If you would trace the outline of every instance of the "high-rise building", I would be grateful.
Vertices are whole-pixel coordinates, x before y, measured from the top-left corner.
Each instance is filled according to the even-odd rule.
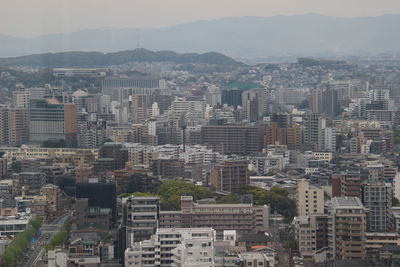
[[[128,152],[124,145],[121,143],[108,142],[103,145],[99,151],[99,157],[105,159],[113,159],[113,163],[112,170],[123,169],[125,166],[125,164],[128,160]]]
[[[7,174],[8,169],[7,162],[7,158],[1,158],[0,156],[0,180],[5,178]]]
[[[328,243],[330,251],[330,255],[333,260],[363,260],[365,257],[365,243],[366,221],[366,210],[359,198],[355,197],[334,197],[331,201],[330,217],[328,224]]]
[[[298,181],[297,186],[296,196],[297,216],[309,216],[312,214],[320,214],[324,213],[324,191],[322,188],[318,188],[314,186],[310,186],[308,181],[303,179],[303,180]]]
[[[233,192],[239,189],[244,186],[249,184],[249,168],[248,170],[249,161],[245,160],[229,160],[218,164],[211,170],[210,177],[210,184],[213,189],[217,191],[226,192]]]
[[[321,114],[315,113],[307,113],[309,114],[305,114],[303,118],[304,122],[304,129],[303,134],[304,146],[312,150],[320,150],[321,143],[322,139],[321,133],[322,133],[321,129],[325,129],[326,127],[326,122],[325,118],[322,117]]]
[[[262,150],[264,143],[264,128],[258,126],[230,125],[225,125],[221,126],[203,126],[201,131],[202,137],[202,143],[209,146],[213,147],[217,151],[221,153],[228,154],[235,154],[244,155],[249,154],[255,152],[259,152]]]
[[[294,229],[295,237],[298,243],[298,250],[301,254],[302,257],[306,260],[315,260],[317,252],[324,248],[328,247],[328,214],[313,214],[309,216],[301,216],[295,217],[292,223]]]
[[[347,171],[341,175],[341,186],[340,184],[341,194],[339,194],[343,197],[356,197],[360,198],[361,196],[361,186],[362,180],[360,172],[356,170],[349,170]]]
[[[31,99],[29,107],[29,115],[30,125],[29,129],[30,139],[31,142],[41,142],[49,140],[64,140],[70,144],[75,144],[77,135],[76,106],[75,104],[62,104],[55,99]]]
[[[271,122],[269,127],[266,130],[266,145],[286,145],[288,149],[292,150],[301,149],[303,141],[302,134],[303,132],[301,126],[295,123],[286,128],[279,128],[280,123],[276,122]]]
[[[28,142],[29,140],[28,110],[21,108],[0,107],[0,145],[7,145],[18,146]]]
[[[138,76],[136,77],[127,77],[129,78],[121,77],[109,77],[105,78],[102,82],[102,91],[103,95],[108,95],[111,97],[111,101],[115,101],[122,102],[125,100],[129,99],[129,96],[140,94],[150,95],[158,93],[166,89],[166,80],[159,77],[149,76]]]
[[[116,207],[117,199],[116,184],[109,182],[110,183],[94,182],[91,181],[87,183],[76,183],[76,198],[88,198],[88,206],[90,207],[109,208],[111,211],[111,218],[112,222],[116,222],[117,218],[117,205]]]
[[[126,228],[126,247],[133,247],[134,242],[138,242],[149,239],[155,234],[158,227],[159,213],[160,210],[159,199],[158,197],[130,197],[122,199],[123,213],[123,224]]]
[[[323,91],[319,89],[316,89],[311,92],[311,100],[310,104],[311,112],[316,113],[322,113],[323,111],[323,102],[322,95]]]
[[[369,209],[369,211],[367,214],[367,230],[370,232],[388,232],[394,229],[393,220],[393,215],[391,210],[393,193],[391,184],[377,181],[368,180],[363,182],[362,187],[362,201],[365,207]]]
[[[232,106],[235,108],[238,106],[242,106],[242,90],[238,89],[224,89],[222,92],[222,94],[221,98],[222,104],[227,104],[228,106]]]
[[[322,92],[322,112],[326,114],[329,118],[333,118],[337,116],[340,112],[340,108],[338,100],[338,92],[335,90],[327,90]]]

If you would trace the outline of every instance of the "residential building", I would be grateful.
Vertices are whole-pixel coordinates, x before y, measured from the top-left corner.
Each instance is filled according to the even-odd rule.
[[[360,199],[356,197],[335,197],[331,199],[330,215],[328,225],[328,243],[330,251],[330,255],[333,260],[364,260],[366,255],[365,244],[366,220],[366,212],[367,210],[363,205]]]
[[[210,176],[210,184],[213,189],[217,191],[226,192],[232,192],[239,189],[244,186],[249,184],[249,171],[248,167],[250,162],[246,160],[228,160],[230,161],[225,161],[216,165],[211,171]]]
[[[312,214],[324,214],[324,189],[313,186],[310,186],[309,182],[305,179],[298,181],[297,186],[296,196],[297,216],[309,216]]]

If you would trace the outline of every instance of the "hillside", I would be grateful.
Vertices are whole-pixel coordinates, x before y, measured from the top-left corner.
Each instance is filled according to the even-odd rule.
[[[203,63],[224,66],[238,66],[243,64],[228,57],[220,53],[212,52],[201,54],[192,53],[180,54],[170,51],[160,51],[156,52],[144,49],[137,49],[133,50],[112,53],[88,52],[72,52],[52,53],[29,55],[25,56],[0,59],[0,66],[28,66],[53,67],[102,67],[123,64],[130,62],[170,62],[186,64],[189,63]]]

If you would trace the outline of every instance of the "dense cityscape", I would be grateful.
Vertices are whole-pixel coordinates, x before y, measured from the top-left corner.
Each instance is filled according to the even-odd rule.
[[[395,57],[336,60],[300,58],[296,62],[245,64],[214,52],[207,57],[193,57],[183,62],[179,59],[136,59],[126,63],[96,68],[84,68],[72,62],[66,67],[43,66],[9,64],[0,68],[0,246],[1,266],[85,266],[168,267],[309,266],[400,266],[400,108],[400,61]],[[145,49],[135,49],[136,56]]]

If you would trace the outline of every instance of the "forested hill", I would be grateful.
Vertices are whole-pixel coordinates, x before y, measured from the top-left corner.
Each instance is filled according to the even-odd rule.
[[[112,53],[88,52],[72,52],[50,53],[30,55],[18,57],[4,58],[0,58],[0,66],[21,66],[56,67],[101,67],[124,64],[130,62],[171,62],[183,64],[198,63],[213,64],[223,66],[239,66],[243,64],[229,57],[217,52],[210,52],[201,54],[193,53],[187,53],[181,54],[171,51],[152,51],[144,49],[136,49],[134,50],[123,51]]]

